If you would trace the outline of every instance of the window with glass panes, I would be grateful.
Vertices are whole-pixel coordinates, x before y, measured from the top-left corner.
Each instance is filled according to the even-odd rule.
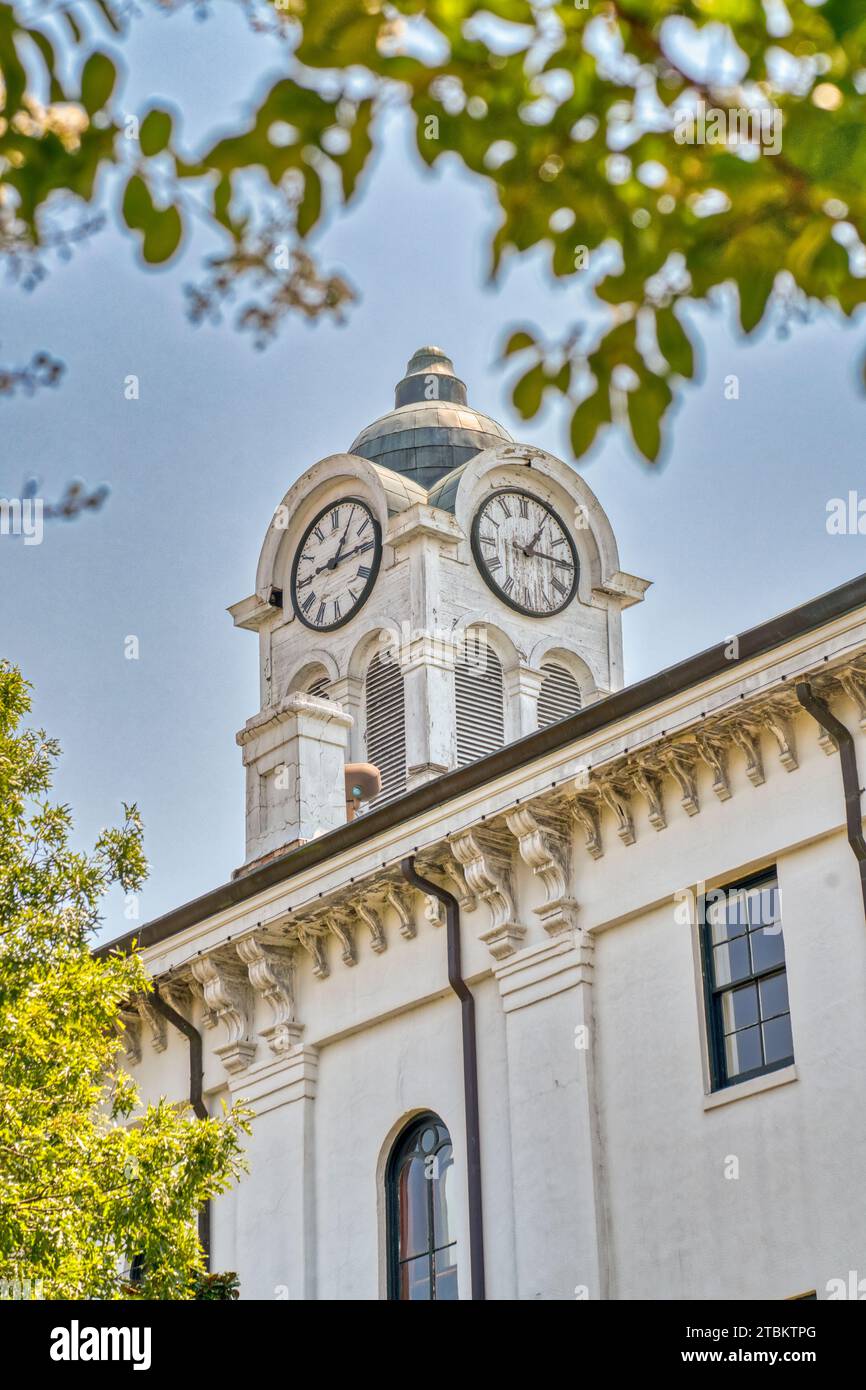
[[[713,1090],[772,1071],[794,1061],[778,878],[774,872],[710,892],[702,899],[703,947],[709,1045]]]
[[[453,1170],[453,1149],[448,1131],[438,1116],[427,1114],[412,1122],[396,1141],[388,1164],[387,1183],[388,1213],[389,1299],[403,1301],[457,1300],[456,1244],[451,1230],[449,1204]]]

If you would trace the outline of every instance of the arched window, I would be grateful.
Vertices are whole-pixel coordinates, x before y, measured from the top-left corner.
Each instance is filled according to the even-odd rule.
[[[388,1298],[397,1301],[457,1300],[456,1244],[449,1218],[449,1198],[453,1183],[453,1153],[449,1131],[436,1115],[428,1113],[411,1122],[395,1142],[387,1167]]]
[[[504,746],[504,695],[502,667],[498,655],[481,630],[469,629],[455,656],[455,689],[457,760],[458,766],[464,766]]]
[[[395,659],[383,660],[380,653],[375,653],[367,668],[365,686],[366,742],[366,759],[380,769],[383,788],[375,803],[379,804],[404,792],[406,783],[406,757],[404,697],[403,678],[399,663]]]
[[[571,671],[562,665],[552,661],[543,664],[541,668],[543,677],[539,694],[537,719],[539,730],[578,712],[581,707],[581,693],[577,680]]]

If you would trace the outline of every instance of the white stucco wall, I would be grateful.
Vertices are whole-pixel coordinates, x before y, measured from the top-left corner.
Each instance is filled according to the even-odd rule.
[[[271,1003],[229,971],[225,976],[226,1015],[205,1030],[206,1084],[213,1110],[223,1094],[248,1098],[256,1111],[248,1177],[214,1208],[214,1265],[237,1269],[245,1298],[377,1299],[384,1296],[383,1167],[389,1144],[411,1114],[431,1108],[448,1124],[455,1146],[460,1295],[469,1295],[459,1005],[447,987],[444,928],[429,921],[421,895],[409,900],[415,936],[402,935],[398,911],[381,905],[384,950],[352,908],[406,852],[446,861],[449,843],[511,823],[509,900],[514,921],[492,941],[485,878],[503,868],[495,853],[460,859],[477,901],[460,914],[465,973],[476,996],[488,1298],[503,1299],[642,1298],[787,1299],[862,1266],[866,1215],[861,1196],[866,1168],[866,926],[856,864],[846,839],[839,757],[822,751],[810,717],[793,712],[787,768],[767,727],[759,735],[763,783],[751,784],[742,752],[732,743],[726,761],[729,797],[715,795],[709,766],[695,763],[692,815],[673,776],[660,777],[666,828],[653,828],[645,799],[629,795],[635,842],[623,844],[609,809],[600,818],[602,857],[587,853],[583,826],[570,821],[568,854],[517,841],[516,805],[561,811],[557,798],[587,766],[600,778],[634,754],[769,697],[787,699],[783,676],[828,672],[866,656],[866,613],[849,616],[695,688],[489,782],[178,933],[145,953],[153,974],[183,976],[200,955],[224,970],[238,939],[259,934],[267,947],[334,895],[354,932],[355,964],[344,964],[337,936],[327,938],[328,976],[317,978],[315,954],[297,945],[291,1001],[297,1040],[280,1055],[259,1034],[273,1022]],[[797,1074],[709,1098],[694,926],[677,920],[678,893],[695,885],[718,886],[774,864],[779,876]],[[157,1053],[145,1035],[135,1073],[147,1095],[186,1094],[187,1050],[175,1035]],[[558,929],[546,932],[537,908],[550,909],[557,861],[578,908],[562,907]],[[231,1073],[216,1052],[231,1025],[242,1028],[255,1053]],[[832,707],[854,733],[862,774],[866,753],[857,704],[835,689]],[[589,1026],[590,1050],[575,1047],[575,1028]],[[201,1026],[204,1002],[193,994],[190,1013]],[[733,1156],[740,1176],[724,1176]]]

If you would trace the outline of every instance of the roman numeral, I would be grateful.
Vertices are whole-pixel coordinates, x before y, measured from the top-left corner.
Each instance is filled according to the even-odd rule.
[[[370,540],[361,546],[358,547],[357,553],[362,554],[367,552],[374,548],[374,541]]]
[[[324,620],[326,607],[326,603],[322,600],[316,618],[317,624],[321,624]]]
[[[480,538],[482,543],[495,546],[498,545],[498,538],[495,536],[486,536],[482,535]]]
[[[340,524],[340,509],[338,508],[331,511],[331,517],[332,531],[336,531]]]
[[[497,556],[487,561],[487,567],[490,573],[494,572],[502,567],[502,560]]]
[[[338,597],[334,601],[334,620],[336,621],[340,619],[341,615],[340,602]]]
[[[371,567],[360,565],[357,570],[356,577],[360,577],[366,580],[371,575]]]
[[[514,587],[515,581],[513,577],[510,575],[502,586],[503,592],[507,594],[510,594]]]
[[[528,519],[529,515],[529,509],[528,500],[522,493],[519,497],[519,506],[520,516],[525,519]]]
[[[572,562],[563,559],[555,558],[554,563],[557,567],[572,570],[574,567]]]
[[[566,539],[562,534],[551,541],[552,546],[557,546],[566,543]]]
[[[314,529],[313,533],[319,542],[320,543],[324,542],[325,538],[324,534],[321,529],[321,527],[317,525]]]
[[[296,587],[299,589],[303,588],[311,584],[313,580],[313,576],[311,575],[301,580],[299,580]]]
[[[552,582],[554,589],[562,595],[566,595],[569,591],[567,586],[563,585],[557,575],[554,574],[552,578]]]
[[[314,556],[303,551],[300,558],[301,563],[305,561],[312,564],[314,560]]]
[[[503,512],[506,517],[511,518],[512,514],[506,498],[501,496],[496,499]]]
[[[316,596],[314,592],[311,592],[302,605],[302,610],[304,613],[308,613],[316,601]]]
[[[359,538],[370,525],[370,520],[369,516],[365,516],[365,518],[360,526],[359,526],[357,534],[358,534]]]

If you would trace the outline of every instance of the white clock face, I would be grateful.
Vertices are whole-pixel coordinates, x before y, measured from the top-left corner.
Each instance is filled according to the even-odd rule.
[[[491,493],[482,504],[473,521],[471,541],[474,556],[483,577],[494,593],[511,607],[527,615],[542,617],[560,612],[576,594],[579,568],[576,547],[565,524],[548,504],[519,488],[501,488]]]
[[[379,525],[367,504],[356,498],[346,498],[329,504],[311,522],[295,554],[291,580],[291,599],[296,616],[307,626],[319,632],[339,628],[356,613],[366,600],[373,588],[381,559],[381,534]]]

